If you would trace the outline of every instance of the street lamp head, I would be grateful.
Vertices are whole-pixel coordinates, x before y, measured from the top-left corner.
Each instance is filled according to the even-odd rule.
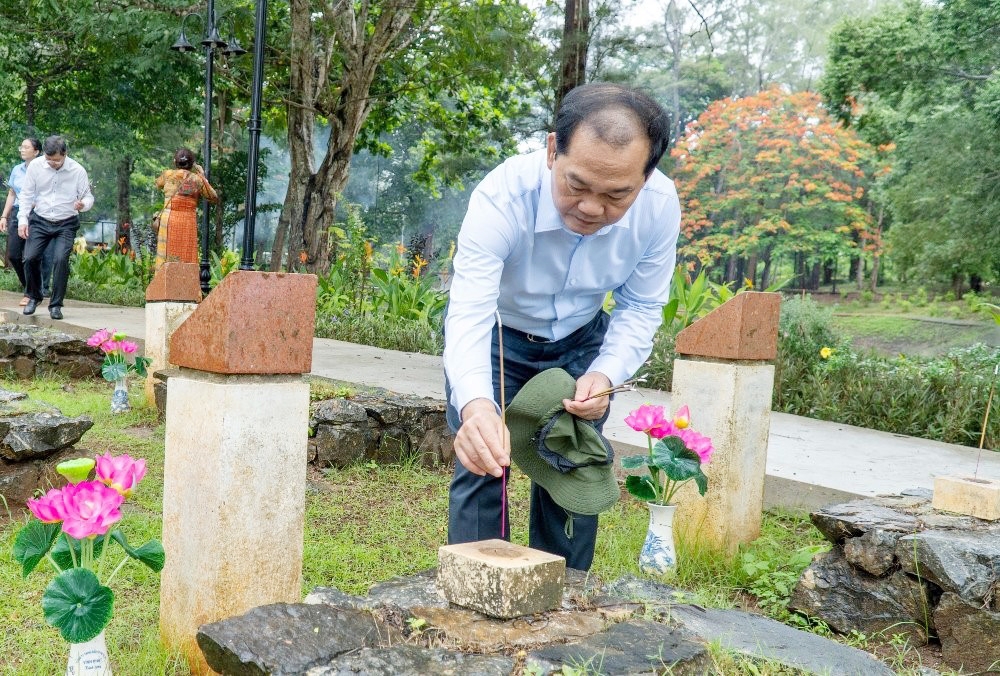
[[[247,50],[241,46],[237,38],[234,36],[230,38],[228,46],[223,49],[222,53],[228,56],[240,56],[247,53]]]
[[[169,49],[182,53],[186,53],[195,51],[195,47],[190,43],[183,29],[175,42]]]
[[[227,47],[227,44],[221,37],[217,29],[213,24],[210,35],[201,41],[201,44],[206,47],[213,48],[221,48],[223,49]]]

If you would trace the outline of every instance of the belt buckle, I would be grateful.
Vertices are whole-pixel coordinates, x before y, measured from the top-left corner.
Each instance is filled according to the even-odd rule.
[[[546,338],[535,336],[529,333],[525,333],[526,338],[529,342],[542,344],[547,343],[553,342],[551,340]]]

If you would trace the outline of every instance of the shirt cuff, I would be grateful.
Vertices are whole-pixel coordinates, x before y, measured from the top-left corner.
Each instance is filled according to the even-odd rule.
[[[599,372],[607,376],[611,382],[611,386],[617,386],[622,384],[634,374],[628,372],[618,359],[605,355],[600,355],[590,366],[587,372]]]
[[[500,413],[500,408],[494,400],[491,384],[487,383],[476,383],[466,386],[457,386],[452,383],[451,403],[460,416],[463,408],[470,402],[476,399],[485,399],[493,402],[498,414]]]

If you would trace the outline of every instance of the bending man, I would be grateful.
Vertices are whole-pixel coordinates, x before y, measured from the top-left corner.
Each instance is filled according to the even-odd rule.
[[[449,424],[455,433],[456,464],[449,500],[449,544],[499,537],[509,532],[501,506],[503,469],[511,462],[499,414],[498,341],[494,312],[499,310],[503,325],[506,402],[533,376],[551,367],[562,367],[576,379],[576,396],[563,402],[566,411],[602,426],[608,415],[609,397],[591,395],[628,380],[647,358],[668,297],[680,219],[679,202],[672,182],[655,168],[668,145],[669,122],[665,111],[646,94],[615,84],[593,83],[573,89],[563,100],[545,149],[509,159],[486,177],[473,193],[459,236],[445,330],[445,364]],[[569,567],[587,570],[593,559],[598,517],[567,514],[537,483],[532,485],[529,545],[566,557]],[[609,316],[602,308],[608,291],[613,293],[614,309]]]

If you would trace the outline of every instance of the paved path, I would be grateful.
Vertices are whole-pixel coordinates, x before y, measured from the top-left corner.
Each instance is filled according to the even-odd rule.
[[[933,488],[933,477],[945,474],[972,475],[978,464],[979,477],[1000,480],[1000,453],[975,449],[773,412],[769,438],[765,500],[768,505],[810,508],[853,497],[890,493],[917,487]],[[385,388],[399,392],[443,399],[443,381],[440,357],[392,351],[327,339],[314,339],[312,375]],[[84,336],[99,328],[119,329],[140,340],[145,335],[144,310],[67,300],[64,310],[65,321],[53,322],[42,305],[33,318],[23,317],[17,305],[20,295],[0,291],[0,310],[6,311],[7,321],[22,321],[55,326]],[[632,453],[641,439],[621,421],[625,414],[644,402],[669,405],[669,394],[656,390],[641,390],[616,397],[614,412],[605,432],[618,449]]]

